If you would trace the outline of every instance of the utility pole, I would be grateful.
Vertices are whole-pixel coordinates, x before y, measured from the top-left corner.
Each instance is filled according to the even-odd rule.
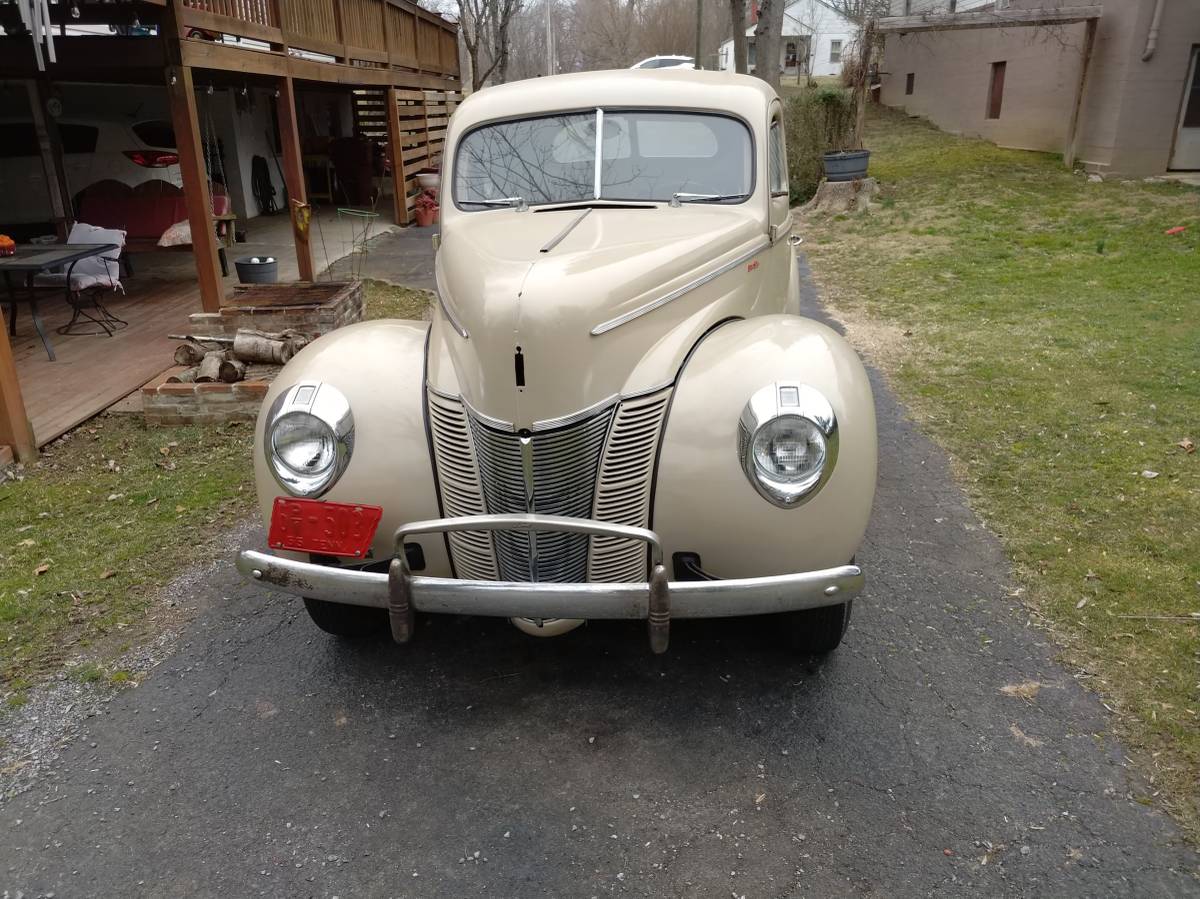
[[[702,68],[701,52],[702,44],[702,30],[703,0],[696,0],[696,17],[695,48],[694,65],[697,70]]]

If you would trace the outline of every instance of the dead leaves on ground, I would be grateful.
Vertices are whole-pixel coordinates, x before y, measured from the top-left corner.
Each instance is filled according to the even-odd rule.
[[[1044,685],[1036,681],[1027,681],[1017,684],[1011,684],[1003,687],[999,690],[1004,695],[1021,698],[1027,701],[1032,701],[1038,694]]]

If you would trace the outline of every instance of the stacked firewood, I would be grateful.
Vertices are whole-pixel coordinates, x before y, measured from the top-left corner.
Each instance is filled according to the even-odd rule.
[[[173,339],[184,341],[175,349],[175,364],[188,367],[168,378],[168,382],[183,383],[223,382],[232,383],[245,379],[248,366],[256,364],[283,365],[314,338],[309,335],[290,329],[280,332],[267,332],[250,329],[239,329],[233,337],[220,336],[168,335]]]

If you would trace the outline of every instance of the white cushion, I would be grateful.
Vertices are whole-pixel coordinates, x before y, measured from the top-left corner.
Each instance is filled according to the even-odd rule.
[[[70,278],[70,290],[77,292],[99,287],[123,292],[123,287],[119,279],[110,277],[106,274],[83,273],[83,274],[73,273]],[[49,286],[66,287],[67,274],[43,274],[35,277],[35,284],[39,286]]]
[[[82,259],[75,263],[73,268],[67,267],[72,273],[72,289],[86,289],[74,287],[74,281],[76,277],[87,275],[101,276],[106,282],[113,281],[119,287],[119,265],[117,261],[125,244],[126,232],[118,229],[106,229],[80,222],[73,225],[68,238],[68,243],[96,244],[114,244],[118,248],[106,252],[101,256],[95,256]]]

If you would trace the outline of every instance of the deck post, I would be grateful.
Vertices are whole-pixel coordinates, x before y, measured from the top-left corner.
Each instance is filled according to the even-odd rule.
[[[25,409],[4,317],[0,314],[0,446],[11,446],[17,459],[23,462],[33,462],[37,455],[36,440]]]
[[[293,81],[288,75],[277,79],[278,92],[277,111],[285,180],[288,196],[300,281],[315,281],[314,263],[310,243],[309,225],[311,218],[311,206],[307,203],[303,167],[298,132]]]
[[[70,202],[71,195],[66,175],[62,144],[56,122],[46,117],[47,103],[49,96],[49,82],[43,73],[37,79],[26,81],[28,98],[40,153],[57,233],[60,240],[66,242],[73,218]]]
[[[404,171],[403,149],[399,123],[397,91],[395,87],[388,87],[385,93],[387,106],[388,140],[388,151],[391,162],[394,202],[394,220],[397,225],[409,225],[406,182]]]
[[[202,306],[204,312],[219,312],[224,296],[221,271],[219,266],[217,242],[208,175],[205,169],[191,66],[169,66],[166,71],[167,88],[180,165]]]

